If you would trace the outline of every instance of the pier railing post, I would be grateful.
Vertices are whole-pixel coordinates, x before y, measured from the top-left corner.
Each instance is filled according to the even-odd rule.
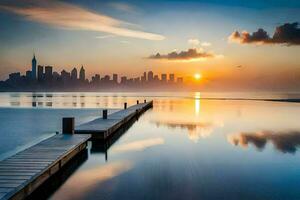
[[[124,105],[124,109],[127,109],[127,103],[125,101]]]
[[[144,103],[146,103],[146,99],[145,98]]]
[[[139,104],[139,100],[137,100],[137,104]]]
[[[102,113],[103,119],[107,119],[107,109],[104,109]]]
[[[74,117],[65,117],[67,118],[63,118],[62,123],[63,123],[62,126],[62,133],[65,134],[72,134],[76,133],[74,131],[75,120]]]

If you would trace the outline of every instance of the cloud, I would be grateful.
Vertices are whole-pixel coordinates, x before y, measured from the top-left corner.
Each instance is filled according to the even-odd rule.
[[[104,35],[102,36],[96,36],[97,39],[104,39],[117,37],[114,35]]]
[[[211,58],[217,57],[216,56],[214,53],[210,52],[206,52],[200,49],[200,50],[195,49],[197,48],[191,48],[186,51],[182,51],[178,53],[179,52],[174,51],[170,53],[164,55],[164,54],[157,53],[157,54],[149,56],[148,58],[151,59],[165,59],[175,61],[190,61],[202,59]]]
[[[189,39],[188,42],[188,44],[194,45],[195,46],[200,45],[204,47],[212,46],[211,45],[211,43],[207,42],[202,42],[201,44],[200,40],[196,39]]]
[[[155,146],[164,144],[164,139],[159,137],[160,138],[153,138],[141,140],[136,141],[120,145],[116,146],[111,150],[114,152],[119,152],[136,151],[142,151],[148,148]]]
[[[197,39],[189,39],[188,42],[189,44],[194,45],[195,45],[195,46],[200,44],[200,41]]]
[[[255,145],[258,149],[262,150],[265,146],[267,142],[269,142],[273,143],[274,147],[278,150],[284,153],[294,153],[297,151],[297,147],[300,146],[300,132],[296,131],[284,132],[262,131],[258,132],[251,133],[242,133],[230,135],[227,138],[229,142],[235,145],[239,145],[243,147],[248,147],[248,144],[251,143]]]
[[[228,39],[230,42],[234,42],[242,44],[277,44],[296,45],[300,45],[300,28],[297,27],[299,23],[295,22],[296,23],[287,23],[283,25],[276,27],[275,31],[272,37],[270,37],[268,33],[263,29],[261,28],[254,32],[252,34],[246,31],[241,32],[237,31],[233,32],[229,37]]]
[[[211,46],[211,43],[207,42],[203,42],[202,41],[201,46],[206,47]]]
[[[125,22],[81,7],[67,3],[55,0],[46,0],[42,1],[32,0],[25,1],[19,0],[14,1],[5,1],[0,4],[0,9],[14,13],[22,16],[28,20],[46,24],[56,27],[60,28],[77,30],[96,31],[103,32],[115,35],[142,39],[153,40],[163,40],[165,37],[161,35],[137,30],[132,29],[127,27],[130,23]]]
[[[110,180],[118,176],[127,172],[132,169],[135,165],[131,161],[125,160],[121,160],[119,161],[114,161],[101,166],[96,165],[96,167],[92,168],[83,169],[79,171],[73,176],[71,176],[69,181],[62,185],[63,189],[64,190],[60,190],[53,195],[54,199],[75,199],[84,198],[84,195],[96,189],[98,185]]]
[[[117,2],[112,2],[114,3],[110,3],[110,6],[117,10],[129,13],[137,13],[137,9],[131,5],[125,3]]]

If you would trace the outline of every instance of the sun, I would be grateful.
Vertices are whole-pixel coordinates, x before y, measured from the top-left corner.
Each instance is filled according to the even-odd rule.
[[[195,75],[194,73],[194,77],[196,80],[200,80],[202,77],[202,75],[200,73],[196,73]]]

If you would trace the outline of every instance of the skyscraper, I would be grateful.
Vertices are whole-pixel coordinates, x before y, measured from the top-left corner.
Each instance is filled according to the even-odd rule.
[[[149,82],[153,81],[154,75],[153,77],[153,73],[154,72],[150,71],[148,73],[148,82]]]
[[[39,65],[38,66],[38,70],[37,75],[38,81],[42,81],[44,77],[43,66]]]
[[[113,81],[114,83],[118,83],[118,74],[113,74]]]
[[[36,70],[37,62],[35,57],[35,53],[33,56],[32,62],[32,66],[31,75],[33,80],[37,79],[36,78]]]
[[[169,82],[173,83],[175,79],[175,75],[173,74],[169,74]]]
[[[75,81],[76,79],[77,81],[78,76],[77,71],[78,70],[74,67],[71,72],[71,80]]]
[[[167,80],[167,74],[161,74],[161,80],[162,82],[166,82]]]
[[[52,68],[53,70],[52,66],[46,66],[45,69],[45,80],[47,81],[51,81],[52,79],[52,70],[53,72]]]
[[[84,70],[83,65],[80,70],[79,78],[81,81],[85,81],[85,68]]]

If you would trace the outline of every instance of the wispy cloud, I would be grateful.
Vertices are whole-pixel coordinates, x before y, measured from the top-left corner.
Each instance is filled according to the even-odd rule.
[[[164,139],[162,138],[149,138],[151,139],[140,140],[117,146],[115,146],[112,150],[112,151],[117,152],[137,151],[141,151],[151,147],[164,144]]]
[[[195,45],[195,46],[200,44],[200,41],[197,39],[189,39],[188,42],[189,44],[194,45]]]
[[[178,52],[176,51],[170,52],[172,53],[164,54],[157,53],[154,55],[152,55],[147,58],[152,59],[160,59],[174,61],[181,61],[186,62],[195,61],[204,60],[208,58],[214,58],[219,56],[220,55],[216,55],[212,52],[206,52],[202,49],[201,49],[192,48],[185,51]]]
[[[26,19],[31,21],[35,21],[40,23],[44,23],[55,27],[69,29],[77,30],[98,31],[120,36],[128,37],[151,40],[163,40],[165,37],[161,35],[143,31],[135,30],[127,27],[129,23],[90,10],[71,4],[55,0],[46,0],[42,1],[32,0],[24,1],[26,0],[18,0],[16,1],[5,1],[0,4],[0,9],[14,13],[22,16]]]
[[[274,33],[272,37],[270,37],[268,33],[263,29],[261,28],[256,31],[252,33],[250,33],[246,31],[241,32],[237,31],[233,32],[228,38],[229,43],[230,42],[234,42],[242,44],[277,44],[296,45],[300,45],[300,28],[298,28],[299,23],[295,22],[296,23],[287,23],[280,26],[277,26]]]
[[[200,40],[196,38],[193,38],[188,40],[188,44],[195,46],[202,45],[200,46],[206,47],[211,46],[211,43],[204,41],[205,42],[200,42]]]
[[[117,10],[129,13],[137,13],[137,9],[133,6],[129,4],[125,3],[117,2],[112,2],[114,3],[110,3],[110,6]]]
[[[102,36],[96,36],[97,39],[104,39],[117,37],[114,35],[104,35]]]
[[[202,41],[201,46],[206,47],[211,46],[211,43],[207,42],[203,42]]]

